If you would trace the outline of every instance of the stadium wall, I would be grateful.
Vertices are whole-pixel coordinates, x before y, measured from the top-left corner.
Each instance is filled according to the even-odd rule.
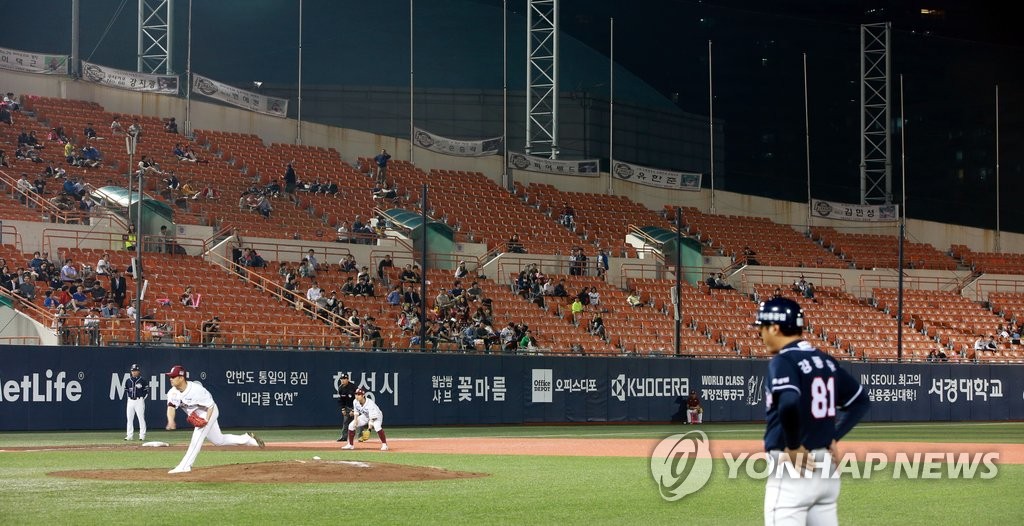
[[[358,385],[370,390],[385,414],[385,426],[551,423],[578,422],[660,422],[672,420],[691,389],[701,394],[707,421],[756,421],[765,417],[764,360],[709,360],[662,358],[584,358],[580,357],[238,350],[223,349],[35,347],[3,346],[0,355],[0,430],[36,431],[82,429],[121,429],[124,424],[124,381],[131,363],[138,363],[153,389],[147,404],[150,426],[161,426],[168,383],[164,373],[174,364],[184,364],[193,380],[199,380],[213,393],[225,428],[337,426],[341,421],[333,388],[340,373],[348,373]],[[916,421],[1017,420],[1024,418],[1024,367],[1001,365],[848,363],[849,370],[863,382],[874,402],[868,421]]]
[[[21,94],[32,94],[95,101],[108,111],[166,117],[174,116],[182,123],[185,119],[185,100],[180,97],[139,93],[111,88],[67,78],[1,71],[0,83],[6,90]],[[280,119],[194,99],[192,103],[193,127],[256,134],[266,142],[295,143],[297,124],[293,119]],[[372,157],[383,146],[398,159],[410,159],[409,140],[306,122],[302,126],[302,144],[336,148],[346,160],[352,162],[359,157]],[[805,231],[808,221],[806,204],[718,190],[714,194],[715,213],[721,214],[764,216],[776,222],[792,225],[799,231]],[[953,244],[965,245],[976,251],[995,251],[996,235],[994,230],[908,219],[907,238],[945,249]],[[660,211],[664,205],[695,207],[705,211],[711,209],[711,191],[706,187],[699,192],[673,191],[615,180],[611,180],[611,192]],[[503,172],[503,157],[462,158],[443,155],[416,148],[412,160],[423,170],[438,168],[482,172],[500,185]],[[609,189],[609,174],[603,173],[598,177],[557,176],[512,170],[515,181],[551,183],[566,191],[604,193]],[[896,235],[896,223],[874,224],[812,218],[810,226],[830,226],[844,231]],[[1002,252],[1024,253],[1024,233],[1002,232],[1000,244]],[[704,186],[710,186],[710,180],[705,173]],[[814,175],[825,178],[829,174]]]

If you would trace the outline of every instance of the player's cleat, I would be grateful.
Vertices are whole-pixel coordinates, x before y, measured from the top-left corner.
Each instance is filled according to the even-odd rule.
[[[145,441],[145,437],[143,436],[141,436],[137,439],[140,441]]]
[[[168,474],[175,474],[186,473],[191,471],[190,467],[183,468],[179,466],[180,467],[176,467],[168,472]]]
[[[340,438],[336,439],[336,442],[343,442],[347,439],[344,437],[338,437]]]
[[[355,449],[353,445],[351,444],[346,444],[346,445],[341,448],[341,449],[346,450],[351,450]]]
[[[124,441],[131,441],[132,439],[132,437],[130,436],[124,438]]]
[[[382,451],[389,451],[390,448],[389,447],[387,444],[383,444],[380,449]]]
[[[265,441],[263,440],[255,434],[251,432],[250,431],[249,435],[256,443],[256,444],[260,449],[264,449],[265,447]]]

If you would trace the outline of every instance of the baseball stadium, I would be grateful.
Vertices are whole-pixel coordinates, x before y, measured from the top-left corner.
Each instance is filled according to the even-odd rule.
[[[1014,8],[944,1],[798,0],[777,5],[741,0],[381,0],[360,5],[334,1],[40,0],[30,6],[0,1],[9,20],[0,40],[0,518],[9,524],[210,523],[537,524],[879,524],[1024,523],[1016,492],[1024,483],[1024,216],[1017,205],[1024,188],[1024,70]]]

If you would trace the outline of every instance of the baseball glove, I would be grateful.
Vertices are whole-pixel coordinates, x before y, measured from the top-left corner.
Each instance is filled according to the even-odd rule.
[[[370,428],[366,428],[362,431],[361,436],[359,441],[362,442],[369,440],[370,436]]]
[[[209,424],[207,420],[200,416],[195,412],[188,415],[187,421],[195,427],[198,428],[202,428]]]

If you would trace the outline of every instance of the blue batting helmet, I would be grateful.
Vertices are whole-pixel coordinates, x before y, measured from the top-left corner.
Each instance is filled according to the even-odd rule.
[[[753,325],[757,326],[778,325],[782,328],[789,329],[803,329],[804,325],[804,316],[803,311],[798,303],[789,298],[773,298],[760,303],[756,319]]]

